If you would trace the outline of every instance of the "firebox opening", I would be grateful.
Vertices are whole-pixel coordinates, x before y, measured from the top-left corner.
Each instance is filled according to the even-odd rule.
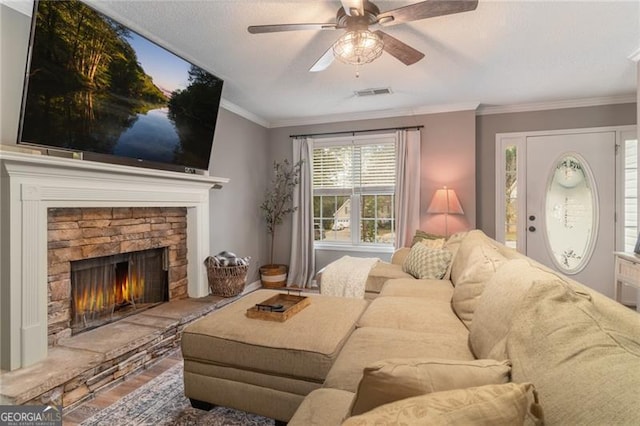
[[[168,260],[166,247],[72,262],[71,266],[72,310],[72,333],[77,334],[117,320],[157,305],[168,300]]]

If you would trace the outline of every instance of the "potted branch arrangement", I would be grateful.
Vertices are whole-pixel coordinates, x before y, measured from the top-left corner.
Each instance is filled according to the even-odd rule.
[[[269,264],[261,266],[260,270],[262,286],[266,288],[277,288],[286,286],[288,266],[280,264],[274,264],[274,251],[276,227],[281,224],[285,216],[294,212],[297,208],[292,206],[294,188],[299,182],[302,160],[293,165],[286,159],[280,162],[274,162],[273,168],[274,172],[270,189],[266,192],[264,201],[260,206],[267,225],[267,229],[271,239]]]

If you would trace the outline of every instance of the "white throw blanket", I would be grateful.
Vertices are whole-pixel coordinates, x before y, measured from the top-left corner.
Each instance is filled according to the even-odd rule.
[[[326,266],[321,277],[321,286],[320,291],[323,295],[347,297],[352,298],[364,298],[366,281],[371,268],[380,260],[376,258],[361,258],[345,256]]]

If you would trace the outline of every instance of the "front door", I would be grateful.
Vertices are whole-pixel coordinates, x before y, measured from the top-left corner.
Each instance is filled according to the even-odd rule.
[[[608,296],[613,297],[613,254],[615,247],[615,145],[616,136],[614,130],[601,132],[567,134],[543,136],[530,136],[526,138],[526,230],[526,254],[530,257]]]

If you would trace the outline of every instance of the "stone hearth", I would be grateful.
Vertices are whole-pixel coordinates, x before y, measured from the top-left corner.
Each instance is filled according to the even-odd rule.
[[[60,339],[57,346],[51,348],[46,359],[28,367],[1,374],[0,387],[0,404],[48,404],[62,405],[66,411],[92,398],[98,393],[126,380],[133,375],[155,363],[178,347],[183,330],[188,324],[237,298],[226,299],[211,295],[203,298],[175,300],[104,326],[67,338]]]

